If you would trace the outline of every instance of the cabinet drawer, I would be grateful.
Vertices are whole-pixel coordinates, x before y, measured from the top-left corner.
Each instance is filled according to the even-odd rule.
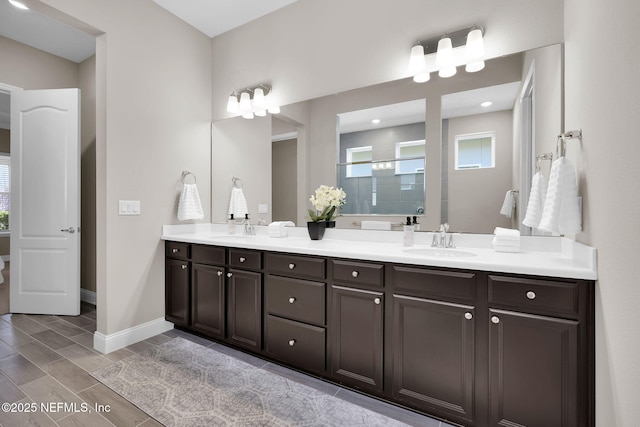
[[[221,247],[212,246],[204,245],[192,245],[191,250],[191,257],[194,262],[205,264],[224,265],[225,261],[225,249]]]
[[[375,287],[384,287],[384,268],[383,264],[357,262],[340,260],[332,260],[333,274],[332,273],[333,280],[337,283],[341,283],[372,286]]]
[[[266,262],[267,273],[293,277],[317,280],[324,280],[326,276],[326,262],[324,258],[319,258],[282,254],[266,253]]]
[[[493,305],[506,306],[536,314],[546,314],[568,316],[576,319],[579,315],[579,284],[574,282],[563,282],[546,280],[530,279],[489,275],[489,303]]]
[[[394,286],[394,293],[398,293],[416,296],[423,296],[438,299],[447,299],[451,298],[463,300],[472,301],[476,299],[475,274],[467,272],[445,271],[423,268],[399,266],[395,264],[392,268],[392,279]]]
[[[183,260],[189,259],[189,252],[190,244],[186,243],[173,242],[167,241],[165,245],[165,255],[170,258],[177,259],[185,259]]]
[[[229,266],[237,268],[254,269],[258,270],[262,268],[262,254],[260,251],[256,251],[240,249],[229,249]]]
[[[325,299],[326,292],[324,283],[314,282],[271,275],[268,275],[265,283],[265,303],[267,312],[273,314],[288,318],[321,325],[325,325]]]
[[[271,356],[297,367],[317,372],[321,372],[325,370],[325,353],[326,349],[325,338],[325,329],[290,320],[268,315],[266,329],[266,352]]]

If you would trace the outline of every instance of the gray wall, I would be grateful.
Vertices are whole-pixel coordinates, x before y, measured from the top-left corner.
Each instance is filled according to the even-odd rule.
[[[448,221],[452,230],[463,232],[493,233],[494,228],[498,226],[510,228],[512,224],[512,220],[500,214],[500,209],[505,197],[506,191],[512,189],[511,175],[512,171],[512,110],[456,118],[448,119]],[[455,170],[455,136],[486,131],[496,131],[495,150],[495,168]]]

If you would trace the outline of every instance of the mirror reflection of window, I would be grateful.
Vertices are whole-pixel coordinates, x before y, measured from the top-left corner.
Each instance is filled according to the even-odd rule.
[[[372,146],[364,146],[358,147],[347,148],[346,153],[346,157],[348,165],[347,166],[346,176],[349,178],[358,177],[368,177],[372,176],[372,167],[371,162],[373,154]],[[362,164],[356,164],[362,162]]]
[[[456,135],[455,140],[455,170],[491,168],[495,167],[495,132],[480,133],[467,135]]]
[[[424,172],[425,164],[425,139],[420,140],[400,142],[396,143],[396,153],[395,158],[399,160],[406,159],[402,161],[396,161],[396,174],[412,174],[420,172]]]

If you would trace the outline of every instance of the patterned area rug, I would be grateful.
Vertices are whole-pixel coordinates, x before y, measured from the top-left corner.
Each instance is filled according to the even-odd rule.
[[[166,426],[232,426],[237,427],[274,426],[333,426],[338,427],[407,426],[400,422],[298,383],[182,338],[175,338],[170,341],[92,372],[94,377]]]

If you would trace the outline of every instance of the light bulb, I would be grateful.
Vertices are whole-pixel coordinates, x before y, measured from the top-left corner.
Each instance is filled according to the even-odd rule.
[[[249,93],[247,92],[242,92],[240,99],[239,106],[239,110],[242,114],[246,114],[252,111],[252,107]]]
[[[238,100],[236,94],[231,94],[228,99],[227,107],[227,111],[230,113],[235,114],[239,113],[239,109]]]
[[[260,87],[259,87],[254,90],[253,105],[254,109],[258,110],[262,110],[266,109],[266,104],[264,92],[262,88]]]
[[[452,42],[450,38],[445,36],[438,43],[436,58],[436,64],[439,68],[439,76],[443,78],[451,77],[456,74],[456,69],[454,61],[454,57],[453,53]]]
[[[412,75],[421,74],[426,71],[426,66],[424,50],[423,46],[417,43],[411,50],[410,58],[409,63],[409,73]]]
[[[484,58],[485,53],[482,30],[479,28],[475,28],[468,33],[465,48],[465,60],[467,64],[464,69],[468,72],[476,72],[481,70],[485,67]]]

